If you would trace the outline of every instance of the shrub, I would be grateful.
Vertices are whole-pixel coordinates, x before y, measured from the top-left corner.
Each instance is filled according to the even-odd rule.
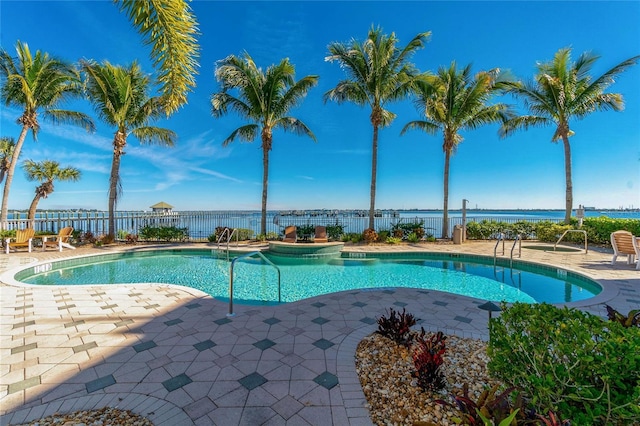
[[[412,356],[416,370],[413,374],[417,379],[418,385],[423,389],[434,391],[442,389],[446,384],[441,368],[443,361],[443,356],[446,350],[445,342],[446,338],[443,333],[439,331],[428,338],[425,338],[426,331],[422,328],[419,336],[414,339]]]
[[[359,233],[347,233],[342,235],[341,240],[341,241],[346,242],[358,243],[362,241],[363,239],[363,235]]]
[[[213,243],[218,242],[224,233],[225,238],[221,242],[226,242],[227,240],[232,234],[235,231],[232,238],[228,241],[233,241],[237,239],[239,241],[245,241],[251,239],[253,235],[253,231],[249,229],[241,228],[216,227],[214,234],[208,236],[208,241]]]
[[[419,242],[421,238],[414,232],[411,232],[407,237],[407,241],[413,243],[417,243]]]
[[[388,236],[385,241],[387,244],[398,244],[402,242],[403,241],[399,238]]]
[[[640,219],[614,219],[606,217],[599,217],[597,218],[585,218],[583,221],[582,229],[586,231],[588,236],[589,242],[596,244],[610,244],[610,234],[615,231],[620,230],[625,230],[630,232],[636,236],[640,235]]]
[[[536,224],[535,229],[536,236],[539,241],[550,242],[556,242],[561,235],[568,229],[572,229],[571,225],[560,224],[548,221],[541,221]]]
[[[374,229],[369,228],[364,230],[362,236],[364,241],[368,244],[370,244],[378,241],[378,235],[375,231]]]
[[[488,349],[490,360],[488,364],[489,372],[509,386],[515,386],[525,391],[531,396],[533,404],[537,412],[557,411],[572,419],[576,425],[608,425],[637,424],[640,420],[640,357],[637,349],[640,345],[640,331],[637,327],[626,328],[615,321],[606,321],[594,315],[574,309],[558,308],[548,304],[530,304],[516,303],[508,308],[505,304],[499,318],[491,319],[489,326],[490,339]]]
[[[464,383],[462,392],[456,395],[452,395],[453,404],[441,399],[435,402],[457,409],[462,416],[462,424],[471,425],[511,425],[517,415],[520,419],[525,418],[525,410],[523,410],[524,401],[519,395],[515,398],[511,398],[512,393],[515,389],[511,387],[498,394],[499,386],[495,385],[491,388],[486,388],[475,401],[470,397],[468,383]]]
[[[139,229],[139,237],[144,240],[156,240],[168,242],[174,240],[183,241],[188,239],[188,228],[178,228],[174,226],[164,227],[157,227],[145,226]]]
[[[406,313],[404,307],[402,313],[397,314],[393,308],[389,308],[389,317],[382,316],[377,320],[378,326],[377,333],[389,338],[398,344],[409,345],[412,339],[411,331],[411,327],[416,324],[416,319],[412,314]]]
[[[378,233],[378,239],[381,241],[387,241],[387,239],[391,236],[389,230],[380,230]]]
[[[400,222],[392,225],[392,233],[394,237],[403,239],[407,239],[409,234],[414,233],[421,239],[424,235],[424,222],[422,219],[421,221],[404,223]]]
[[[622,314],[610,306],[609,305],[605,305],[607,312],[608,320],[620,323],[624,327],[640,327],[640,310],[636,309],[629,312],[626,316]]]
[[[333,225],[326,225],[326,229],[328,238],[331,240],[340,240],[344,233],[343,225],[335,224]]]

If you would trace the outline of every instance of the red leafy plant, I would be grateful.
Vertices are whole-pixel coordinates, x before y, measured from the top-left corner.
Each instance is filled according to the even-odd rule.
[[[443,356],[446,350],[446,336],[440,331],[432,335],[428,338],[425,337],[426,333],[423,327],[421,333],[415,338],[413,346],[412,357],[414,362],[415,370],[413,374],[417,379],[417,383],[422,389],[436,391],[444,388],[446,383],[441,368],[443,361]]]
[[[392,308],[390,308],[388,318],[383,315],[377,320],[378,326],[378,333],[389,338],[398,344],[409,346],[412,340],[411,327],[416,324],[416,319],[413,314],[407,313],[404,307],[402,313],[398,313]]]

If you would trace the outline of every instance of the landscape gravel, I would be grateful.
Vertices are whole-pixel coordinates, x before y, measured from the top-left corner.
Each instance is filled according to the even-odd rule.
[[[472,399],[477,399],[485,387],[497,384],[487,375],[487,346],[485,341],[448,336],[446,342],[447,349],[441,369],[446,380],[445,388],[438,392],[423,390],[412,375],[415,369],[410,349],[402,345],[398,345],[387,337],[375,333],[366,337],[359,343],[356,353],[356,367],[362,387],[369,405],[371,419],[377,425],[423,425],[434,424],[444,426],[456,425],[454,418],[460,414],[450,407],[434,401],[440,399],[452,402],[451,395],[461,394],[464,383],[469,385],[469,394]]]

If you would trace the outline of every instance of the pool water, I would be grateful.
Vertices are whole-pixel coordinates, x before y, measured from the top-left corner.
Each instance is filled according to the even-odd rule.
[[[573,274],[549,268],[532,271],[518,270],[506,267],[474,263],[464,257],[450,260],[431,259],[424,253],[421,258],[371,257],[364,259],[336,258],[315,260],[287,257],[267,256],[281,271],[281,302],[291,302],[319,295],[348,290],[407,287],[448,292],[498,302],[502,301],[534,303],[538,302],[559,303],[581,300],[592,297],[601,290],[598,285],[583,278],[578,279]],[[133,255],[113,255],[54,262],[17,273],[16,279],[28,284],[53,285],[107,284],[128,283],[162,283],[183,285],[200,290],[214,297],[229,300],[229,260],[214,257],[211,252],[183,253],[174,250],[140,253]],[[234,263],[234,302],[239,303],[272,303],[278,301],[277,270],[258,258],[244,258]]]

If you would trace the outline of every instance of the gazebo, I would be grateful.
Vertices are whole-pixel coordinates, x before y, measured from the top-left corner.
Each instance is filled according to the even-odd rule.
[[[173,206],[163,201],[149,207],[154,211],[152,212],[161,213],[171,213]]]

